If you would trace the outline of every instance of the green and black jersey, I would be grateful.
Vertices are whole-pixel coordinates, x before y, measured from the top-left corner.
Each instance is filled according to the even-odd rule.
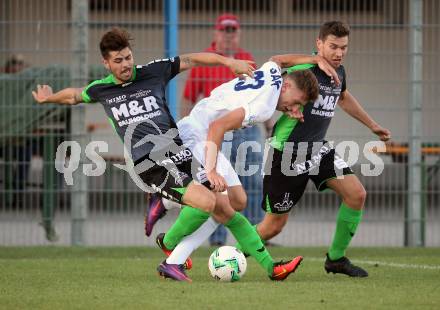
[[[112,125],[124,143],[130,143],[129,149],[134,162],[148,155],[154,147],[158,149],[166,148],[173,140],[178,146],[183,144],[178,135],[174,137],[168,137],[165,133],[172,128],[177,128],[168,108],[165,97],[165,90],[167,83],[180,71],[180,61],[179,57],[172,58],[153,61],[146,65],[138,65],[133,68],[133,77],[131,81],[121,84],[117,84],[112,74],[103,79],[92,82],[83,90],[82,95],[84,102],[100,102],[104,108]],[[138,146],[135,145],[144,138],[149,136],[154,138]],[[125,138],[127,132],[127,139]]]
[[[294,147],[293,151],[295,155],[300,142],[306,142],[308,147],[306,152],[310,154],[312,152],[313,142],[323,142],[327,131],[334,114],[335,108],[342,92],[346,91],[346,76],[344,66],[339,66],[336,70],[341,82],[340,86],[336,86],[328,75],[317,66],[309,65],[310,69],[315,75],[319,84],[319,94],[318,99],[314,102],[310,102],[303,108],[304,122],[302,123],[290,118],[284,114],[279,118],[274,127],[271,142],[272,147],[279,151],[283,151],[285,142],[294,142]],[[301,143],[301,147],[306,145]]]

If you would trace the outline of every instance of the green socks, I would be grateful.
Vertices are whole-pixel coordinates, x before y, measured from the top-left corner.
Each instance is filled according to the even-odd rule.
[[[168,231],[165,235],[163,242],[167,249],[171,250],[175,248],[180,241],[186,236],[191,234],[195,231],[209,218],[210,214],[202,210],[187,206],[184,206],[181,211],[179,215],[172,227]]]
[[[350,208],[344,203],[342,203],[339,209],[337,216],[336,227],[335,232],[332,243],[328,252],[329,260],[336,260],[344,256],[345,256],[345,252],[350,242],[356,231],[357,227],[361,220],[362,216],[362,210],[355,210]]]
[[[225,225],[231,232],[246,253],[247,253],[254,257],[257,261],[267,272],[270,277],[273,272],[273,260],[269,253],[264,246],[256,230],[243,215],[237,212],[234,215]],[[186,236],[189,235],[195,231],[209,218],[210,214],[201,210],[186,206],[181,211],[176,221],[166,234],[163,241],[166,248],[171,250],[175,248],[180,241]]]
[[[240,243],[237,242],[235,245],[235,247],[241,251],[242,252],[247,254],[249,253],[246,253],[243,249],[243,248]],[[257,224],[256,224],[254,225],[253,226],[254,229],[257,233],[258,235]],[[263,244],[265,244],[265,240],[261,239],[261,236],[260,239]]]
[[[273,260],[271,256],[264,246],[256,230],[244,216],[238,212],[236,212],[232,219],[228,221],[225,225],[231,232],[239,244],[240,244],[243,251],[249,254],[256,259],[259,264],[266,270],[269,276],[271,276],[273,272]]]

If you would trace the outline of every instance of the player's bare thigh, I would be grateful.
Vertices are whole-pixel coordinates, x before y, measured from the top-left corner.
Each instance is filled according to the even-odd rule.
[[[188,186],[185,193],[182,198],[183,204],[191,206],[191,207],[199,209],[206,212],[211,213],[214,211],[216,203],[216,195],[205,187],[205,186],[197,182],[192,181]]]

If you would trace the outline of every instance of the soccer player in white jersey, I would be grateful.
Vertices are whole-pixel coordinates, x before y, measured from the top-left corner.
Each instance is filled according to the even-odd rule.
[[[246,126],[251,126],[269,119],[277,110],[302,121],[302,108],[307,102],[314,101],[318,95],[318,89],[317,80],[309,70],[301,70],[282,75],[279,65],[270,60],[254,73],[254,78],[236,79],[223,84],[212,91],[210,97],[201,100],[193,109],[189,115],[177,123],[181,139],[206,169],[206,177],[210,182],[212,190],[216,192],[228,191],[223,200],[217,199],[217,203],[231,204],[234,210],[241,211],[246,207],[246,195],[236,173],[227,159],[220,150],[221,143],[226,132]],[[190,253],[206,240],[219,224],[211,217],[194,233],[186,237],[175,233],[174,225],[166,234],[158,234],[156,241],[168,257],[166,264],[184,264]],[[326,62],[320,65],[333,77],[337,80],[337,75]],[[258,262],[268,270],[273,270],[266,266],[254,255]],[[217,215],[214,210],[213,216]]]

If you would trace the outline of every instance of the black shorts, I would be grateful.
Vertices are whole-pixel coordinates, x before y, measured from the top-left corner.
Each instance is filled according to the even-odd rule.
[[[195,158],[190,150],[184,147],[181,151],[176,154],[171,154],[163,161],[154,163],[147,157],[137,161],[135,164],[135,170],[150,192],[154,192],[158,193],[165,198],[182,204],[182,198],[186,191],[188,185],[194,180],[202,184],[209,189],[210,188],[210,184],[206,176],[206,172],[202,164]],[[153,167],[146,169],[142,169],[142,162],[146,163]]]
[[[314,156],[309,155],[303,160],[297,160],[296,156],[292,156],[289,162],[291,164],[281,165],[282,152],[275,150],[272,164],[271,173],[264,176],[263,187],[263,195],[262,208],[268,213],[282,214],[290,211],[297,203],[302,196],[306,188],[309,178],[313,181],[318,191],[322,191],[328,188],[327,184],[327,180],[346,175],[353,174],[352,170],[336,152],[333,148],[324,147]],[[283,166],[289,166],[290,171],[283,173]]]

